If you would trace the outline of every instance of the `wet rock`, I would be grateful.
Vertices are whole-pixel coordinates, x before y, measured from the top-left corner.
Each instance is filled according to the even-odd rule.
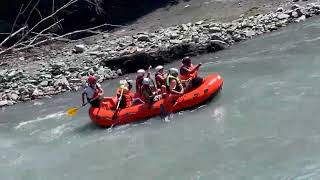
[[[302,16],[295,20],[295,22],[299,22],[307,20],[306,19],[306,17],[307,16],[303,15]]]

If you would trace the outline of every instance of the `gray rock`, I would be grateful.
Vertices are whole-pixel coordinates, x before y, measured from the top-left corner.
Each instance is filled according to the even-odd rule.
[[[295,11],[294,10],[291,14],[291,17],[296,18],[300,17],[299,16],[299,14]]]
[[[9,102],[7,100],[3,100],[1,101],[0,102],[0,107],[4,106],[9,105]]]
[[[213,33],[212,35],[211,33],[210,39],[213,40],[222,40],[222,34],[220,33]]]
[[[245,31],[245,33],[247,37],[251,37],[256,35],[256,32],[252,30],[249,30]]]
[[[179,35],[175,32],[171,32],[169,36],[171,39],[175,39],[179,37]]]
[[[189,29],[187,25],[186,24],[182,24],[180,27],[180,31],[188,31]]]
[[[28,93],[28,90],[24,87],[20,87],[18,90],[18,91],[20,94],[24,94]]]
[[[115,72],[119,75],[122,75],[122,71],[123,70],[119,69]]]
[[[104,68],[102,66],[98,68],[100,69],[97,70],[97,74],[100,75],[104,75],[106,73]]]
[[[8,71],[9,70],[0,70],[0,76],[3,76],[4,77]]]
[[[221,32],[221,28],[217,27],[212,27],[210,28],[209,29],[209,33],[214,33]]]
[[[137,36],[137,40],[140,41],[150,41],[149,36],[146,34],[140,34]]]
[[[42,91],[36,88],[33,92],[32,94],[32,98],[36,98],[40,96],[43,96],[44,94]]]
[[[9,79],[10,79],[17,75],[18,73],[18,72],[14,70],[10,72],[9,72],[7,76]]]
[[[296,4],[293,4],[291,7],[292,10],[301,9],[300,5]]]
[[[170,43],[175,44],[181,44],[182,42],[182,40],[170,40]]]
[[[284,8],[280,7],[275,11],[278,12],[284,12]]]
[[[278,14],[277,17],[279,20],[288,19],[290,16],[288,14],[280,13],[282,14]]]
[[[302,16],[295,20],[295,22],[299,22],[307,20],[306,19],[306,17],[307,16],[303,15]]]
[[[67,65],[63,62],[57,62],[55,63],[50,65],[52,69],[59,69],[64,67]]]
[[[68,81],[71,83],[81,83],[82,82],[81,79],[75,78],[73,78]]]
[[[40,86],[45,87],[49,85],[49,81],[45,80],[46,81],[42,81],[39,85]]]
[[[200,25],[204,23],[204,21],[202,20],[200,21],[199,21],[194,24],[199,25]]]
[[[81,44],[77,45],[76,44],[73,50],[74,53],[83,53],[85,50],[85,45]]]
[[[17,94],[13,93],[9,94],[9,99],[16,101],[20,98],[19,97]]]
[[[67,78],[63,76],[59,78],[60,79],[55,80],[54,85],[54,87],[61,87],[66,88],[70,86],[70,85],[67,79],[65,79]]]

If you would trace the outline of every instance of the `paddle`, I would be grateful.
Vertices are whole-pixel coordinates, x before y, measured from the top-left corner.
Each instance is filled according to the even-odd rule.
[[[80,108],[84,107],[87,103],[83,104],[85,105],[79,107],[78,105],[78,107],[74,107],[70,108],[66,111],[66,114],[71,117],[76,116]]]
[[[124,88],[125,87],[121,88],[121,92],[120,96],[118,100],[117,106],[114,114],[112,117],[112,120],[115,120],[117,116],[120,104],[120,103],[122,99]]]

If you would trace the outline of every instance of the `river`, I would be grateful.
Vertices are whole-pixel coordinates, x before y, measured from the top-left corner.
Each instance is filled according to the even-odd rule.
[[[3,180],[51,180],[63,179],[74,180],[103,179],[122,180],[126,179],[137,180],[145,179],[162,180],[200,180],[266,179],[320,179],[320,173],[320,97],[320,19],[313,19],[306,22],[292,25],[282,30],[241,43],[221,52],[204,55],[193,58],[194,63],[202,62],[201,75],[204,76],[213,72],[221,74],[225,80],[224,86],[220,94],[210,103],[195,109],[173,114],[166,123],[159,116],[143,122],[116,127],[112,129],[103,129],[95,127],[89,120],[86,108],[80,110],[77,116],[73,118],[65,116],[65,111],[68,107],[80,104],[80,93],[68,93],[49,99],[35,101],[2,108],[0,112],[0,173]],[[119,80],[112,80],[103,84],[107,95],[112,95]],[[166,66],[178,66],[178,62]]]

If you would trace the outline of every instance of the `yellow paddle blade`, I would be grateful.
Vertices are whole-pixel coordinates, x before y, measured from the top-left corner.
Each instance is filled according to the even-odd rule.
[[[77,108],[69,108],[66,113],[67,113],[68,116],[75,116],[77,113],[79,109]]]

